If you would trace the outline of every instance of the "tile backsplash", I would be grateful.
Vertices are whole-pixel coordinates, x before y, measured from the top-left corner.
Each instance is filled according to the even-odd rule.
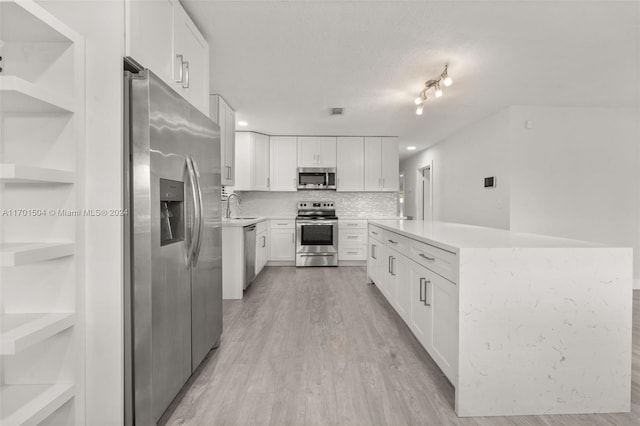
[[[297,202],[304,200],[326,200],[335,202],[336,213],[337,217],[374,217],[397,216],[398,193],[390,192],[347,192],[325,191],[272,192],[236,192],[240,199],[238,205],[233,199],[231,209],[233,216],[295,216],[297,212]]]

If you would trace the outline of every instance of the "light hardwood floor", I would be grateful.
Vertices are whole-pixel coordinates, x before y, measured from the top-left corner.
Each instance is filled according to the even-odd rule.
[[[238,425],[242,424],[299,425],[625,425],[640,425],[640,291],[634,293],[632,413],[615,414],[458,418],[454,412],[454,389],[375,286],[366,283],[366,270],[360,267],[319,268],[267,267],[250,287],[241,301],[224,301],[224,331],[220,347],[211,353],[161,421],[170,425]]]

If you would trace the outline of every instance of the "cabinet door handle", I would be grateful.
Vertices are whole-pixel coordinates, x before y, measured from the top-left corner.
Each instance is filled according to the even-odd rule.
[[[184,88],[189,88],[190,73],[189,68],[189,61],[184,61],[183,66],[185,67],[184,80],[182,86]]]
[[[427,260],[431,261],[435,261],[435,257],[429,257],[422,253],[420,253],[419,256]]]
[[[371,256],[373,259],[377,259],[376,255],[375,254],[376,246],[377,245],[373,244],[371,246]]]
[[[346,253],[348,254],[355,255],[358,253],[354,251],[350,251],[348,252]]]
[[[268,176],[267,181],[267,188],[270,188],[270,179]]]
[[[285,223],[277,223],[278,226],[286,226],[289,224]]]
[[[391,275],[394,276],[396,275],[395,271],[396,267],[396,262],[397,258],[393,257],[392,256],[391,269]]]
[[[424,301],[424,305],[427,306],[431,306],[431,304],[428,300],[428,285],[432,282],[429,280],[425,280],[425,288]]]
[[[356,226],[359,224],[355,223],[348,223],[347,226]]]
[[[180,61],[179,74],[179,79],[175,79],[176,83],[183,83],[184,78],[183,67],[184,62],[183,57],[183,55],[179,54],[175,54],[176,58]],[[174,69],[175,71],[175,66]]]
[[[228,166],[228,179],[231,180],[231,178],[232,166]]]
[[[424,302],[423,289],[423,283],[425,279],[426,278],[421,277],[419,283],[420,298],[420,302]]]
[[[384,189],[385,185],[385,178],[382,178],[382,186]]]
[[[390,275],[391,273],[391,262],[392,256],[388,256],[388,271]]]
[[[396,241],[394,241],[390,239],[388,239],[388,243],[389,242],[393,244],[398,244],[398,242]]]
[[[377,235],[378,235],[378,233],[374,231],[371,231],[372,234]]]
[[[266,237],[264,236],[262,236],[262,247],[264,248],[266,245]]]
[[[358,238],[357,234],[356,236],[347,236],[347,239],[356,239]]]

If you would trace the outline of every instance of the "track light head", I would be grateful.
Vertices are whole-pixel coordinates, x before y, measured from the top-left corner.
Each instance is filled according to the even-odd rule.
[[[443,80],[444,85],[448,87],[452,85],[453,81],[450,76],[446,76]]]
[[[443,93],[441,88],[440,87],[439,83],[437,83],[435,87],[435,97],[438,98],[442,97]]]
[[[423,111],[424,105],[425,104],[421,103],[417,106],[416,113],[418,115],[422,115]]]

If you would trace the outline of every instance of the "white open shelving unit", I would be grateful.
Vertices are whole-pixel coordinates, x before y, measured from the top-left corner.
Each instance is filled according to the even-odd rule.
[[[84,39],[33,0],[0,0],[0,133],[0,220],[0,398],[0,425],[48,424],[84,424],[84,218],[80,215],[84,208]]]

